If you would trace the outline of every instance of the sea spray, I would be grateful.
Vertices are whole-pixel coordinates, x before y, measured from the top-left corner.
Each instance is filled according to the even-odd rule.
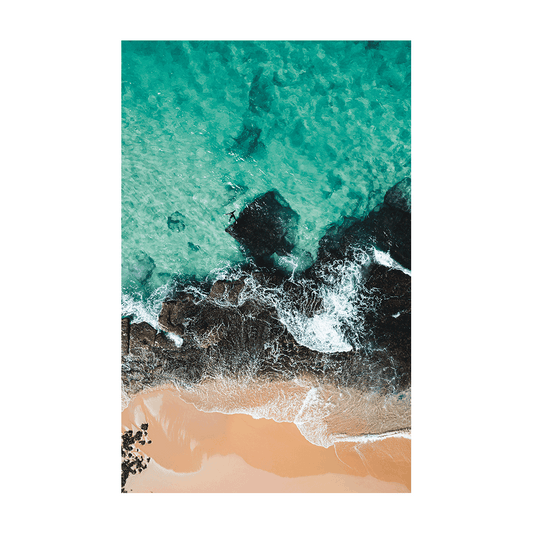
[[[407,275],[411,276],[411,271],[405,268],[396,261],[390,257],[390,253],[381,251],[374,247],[373,251],[374,259],[376,263],[381,264],[389,268],[396,269],[401,271]]]
[[[411,422],[410,413],[410,401],[391,401],[388,395],[365,393],[352,389],[317,382],[314,378],[307,376],[288,381],[235,380],[227,377],[207,380],[193,387],[185,388],[176,384],[177,391],[182,399],[204,412],[218,412],[226,414],[247,414],[257,419],[262,418],[269,419],[279,422],[290,422],[295,424],[303,436],[312,444],[327,448],[338,442],[366,442],[390,436],[408,435]]]
[[[313,283],[304,277],[295,277],[293,272],[288,279],[293,284],[297,285],[303,289],[299,294],[300,299],[295,298],[290,292],[283,289],[283,285],[273,287],[262,285],[254,274],[238,268],[228,269],[217,269],[212,273],[217,280],[234,281],[240,279],[244,281],[245,288],[240,292],[237,305],[241,305],[250,298],[262,301],[276,309],[280,320],[288,329],[299,344],[323,353],[347,352],[360,347],[359,337],[364,325],[362,319],[363,312],[373,305],[372,295],[363,287],[363,271],[370,263],[372,259],[368,251],[355,247],[350,250],[350,257],[343,261],[337,261],[322,268],[318,273],[319,283]],[[322,301],[322,309],[319,313],[312,312],[317,300]],[[220,305],[232,305],[227,302],[221,302]],[[349,340],[345,337],[349,331]]]
[[[121,296],[121,311],[122,317],[131,317],[132,323],[146,322],[156,329],[159,329],[158,320],[162,305],[162,303],[168,295],[169,286],[165,285],[154,291],[149,297],[145,297],[141,292],[130,294],[123,292]]]
[[[321,281],[318,291],[318,295],[322,302],[323,311],[310,317],[296,310],[292,302],[286,298],[280,298],[276,307],[282,321],[299,343],[312,349],[323,353],[346,352],[353,350],[359,350],[361,343],[359,338],[363,328],[362,311],[372,305],[370,295],[364,288],[362,283],[363,275],[363,268],[370,263],[370,257],[365,250],[352,248],[351,257],[343,261],[337,261],[323,268],[318,274]],[[304,279],[300,283],[307,283]]]

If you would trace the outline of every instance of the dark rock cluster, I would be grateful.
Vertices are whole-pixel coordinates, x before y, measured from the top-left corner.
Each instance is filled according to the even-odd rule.
[[[257,198],[245,207],[235,222],[225,230],[245,247],[259,264],[263,263],[275,253],[279,255],[287,255],[294,247],[299,216],[276,190],[272,190]]]
[[[188,386],[210,376],[243,375],[267,379],[290,379],[300,374],[311,374],[342,385],[383,392],[397,392],[409,388],[411,383],[410,331],[411,277],[403,272],[375,263],[365,266],[361,291],[367,296],[355,323],[345,322],[342,327],[345,338],[354,348],[347,352],[322,353],[299,344],[280,319],[272,295],[308,318],[324,310],[317,288],[320,284],[320,274],[335,260],[349,259],[353,245],[373,245],[387,252],[406,268],[410,268],[410,182],[400,182],[387,193],[384,204],[361,221],[352,217],[333,229],[322,239],[317,262],[298,279],[293,280],[267,262],[261,266],[258,260],[274,253],[287,253],[293,244],[291,228],[299,218],[277,192],[271,191],[248,205],[228,231],[252,253],[255,262],[241,269],[242,277],[231,280],[219,280],[198,292],[191,287],[181,286],[163,303],[157,329],[145,323],[133,324],[127,317],[122,320],[123,383],[128,394],[172,381]],[[179,335],[184,341],[179,347],[166,334]],[[256,289],[250,290],[247,284],[253,284]]]
[[[411,288],[410,277],[399,270],[389,269],[381,265],[374,265],[369,271],[365,286],[370,291],[374,291],[380,295],[379,305],[369,311],[365,318],[365,326],[371,334],[371,342],[393,356],[395,361],[395,372],[404,377],[401,382],[410,385],[411,365]]]
[[[146,466],[150,461],[150,457],[145,457],[139,449],[135,446],[137,442],[142,445],[151,444],[151,440],[148,440],[148,423],[141,424],[141,430],[134,434],[132,430],[125,431],[122,435],[122,445],[121,449],[122,461],[121,470],[122,468],[121,483],[121,492],[126,494],[125,485],[127,480],[130,475],[138,474],[148,467]]]
[[[391,257],[407,269],[411,269],[411,180],[407,178],[394,186],[386,193],[384,202],[362,219],[348,216],[344,218],[342,223],[338,225],[331,225],[320,243],[317,262],[311,267],[315,271],[326,263],[344,258],[348,249],[354,245],[365,245],[372,244],[385,252],[389,252]]]
[[[300,374],[307,373],[344,385],[389,392],[408,388],[410,384],[410,277],[399,271],[375,264],[368,270],[366,287],[373,298],[374,304],[362,315],[364,336],[359,333],[357,350],[325,354],[300,345],[281,321],[274,306],[258,298],[249,298],[239,303],[239,295],[244,286],[244,281],[217,281],[208,297],[201,299],[190,293],[181,291],[171,300],[164,302],[159,319],[160,333],[147,323],[129,324],[130,336],[122,341],[129,344],[129,353],[123,360],[125,385],[128,392],[137,392],[147,387],[174,381],[186,386],[210,376],[231,375],[253,375],[265,379],[291,379]],[[312,293],[306,296],[304,288],[295,284],[302,296],[300,302],[310,302],[306,307],[310,315],[320,309],[321,301]],[[165,336],[164,331],[181,335],[184,343],[179,347]],[[274,282],[265,271],[255,275],[266,284]],[[345,336],[351,338],[350,325],[346,325]]]

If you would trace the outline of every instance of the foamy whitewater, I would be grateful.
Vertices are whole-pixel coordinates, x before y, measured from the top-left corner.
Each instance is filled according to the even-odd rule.
[[[247,372],[234,379],[215,373],[200,383],[187,387],[182,383],[174,382],[177,392],[183,400],[194,405],[199,411],[229,414],[247,414],[253,417],[294,423],[309,442],[327,448],[338,442],[366,443],[393,437],[410,438],[410,391],[395,394],[363,393],[355,389],[322,382],[311,376],[302,376],[290,381],[270,382],[257,379],[253,372],[255,365],[251,360]],[[295,308],[294,302],[280,290],[262,288],[252,275],[243,273],[240,269],[225,271],[218,269],[213,274],[212,280],[235,280],[245,278],[245,285],[234,308],[249,299],[262,300],[275,306],[281,321],[299,343],[325,354],[357,349],[357,325],[362,308],[372,305],[372,296],[361,287],[362,271],[373,260],[390,268],[405,270],[387,254],[374,249],[367,251],[354,250],[352,259],[329,265],[318,292],[324,303],[322,312],[309,318]],[[132,323],[146,322],[159,331],[158,319],[164,299],[170,289],[170,285],[159,289],[146,302],[123,296],[122,315],[132,317]],[[188,288],[199,298],[207,298],[208,292],[197,286]],[[343,331],[344,324],[352,324],[353,335],[348,342]],[[184,340],[175,334],[165,333],[179,348]],[[309,280],[293,280],[294,284],[307,285]],[[123,409],[131,399],[123,393]],[[225,301],[222,306],[233,306]]]
[[[199,300],[206,299],[215,280],[245,280],[236,304],[220,301],[219,306],[238,307],[251,298],[274,307],[281,322],[299,344],[323,354],[322,363],[334,365],[332,354],[363,351],[363,313],[374,307],[377,296],[363,286],[365,268],[376,263],[411,276],[411,272],[377,247],[353,247],[345,258],[322,267],[314,283],[300,275],[316,261],[319,242],[329,227],[341,224],[345,217],[363,218],[383,202],[387,190],[410,175],[410,42],[124,42],[122,54],[122,316],[130,319],[131,324],[147,323],[161,333],[159,318],[164,301],[177,290],[186,291]],[[326,448],[341,442],[366,443],[386,438],[411,438],[410,391],[364,392],[305,374],[290,380],[258,380],[255,370],[259,363],[251,356],[233,378],[214,364],[199,383],[173,382],[180,397],[203,412],[238,413],[295,424],[309,442]],[[272,255],[273,263],[308,299],[297,299],[282,290],[263,287],[246,267],[252,261],[242,246],[226,232],[229,211],[239,214],[255,197],[275,189],[299,216],[294,247],[287,255]],[[175,333],[163,333],[179,349],[185,340]],[[132,400],[123,387],[122,408]],[[314,312],[317,300],[322,306]]]

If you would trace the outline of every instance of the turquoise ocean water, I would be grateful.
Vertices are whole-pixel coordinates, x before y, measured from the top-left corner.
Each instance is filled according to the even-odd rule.
[[[249,260],[236,240],[224,231],[230,222],[227,212],[238,214],[254,199],[275,188],[299,216],[295,246],[290,255],[274,257],[275,263],[300,284],[307,281],[297,276],[315,261],[320,240],[331,225],[341,224],[346,216],[362,218],[382,202],[388,189],[411,174],[411,48],[409,42],[122,42],[122,315],[150,323],[157,330],[162,301],[176,282],[206,299],[209,289],[196,282],[239,277],[238,267]],[[203,381],[195,385],[173,381],[199,410],[238,413],[295,423],[308,441],[326,447],[366,434],[381,435],[393,429],[410,427],[410,392],[402,390],[380,397],[382,382],[390,383],[389,391],[396,391],[395,365],[371,372],[378,392],[366,396],[350,386],[337,387],[302,376],[283,382],[256,381],[254,369],[262,362],[247,354],[238,377],[211,363]],[[323,354],[326,362],[328,355],[359,349],[360,308],[374,304],[361,288],[362,266],[373,260],[392,266],[391,257],[382,252],[359,250],[332,267],[316,290],[323,304],[320,313],[307,317],[281,287],[274,291],[260,287],[248,273],[243,298],[253,297],[271,306],[297,342]],[[128,355],[123,362],[124,373],[135,358]],[[168,335],[179,346],[183,339]]]
[[[124,42],[122,48],[122,293],[129,303],[162,294],[172,276],[202,280],[246,260],[239,245],[224,229],[230,224],[226,213],[236,210],[236,215],[257,196],[275,188],[300,216],[296,246],[290,256],[275,258],[279,266],[288,272],[305,270],[315,260],[318,244],[328,225],[341,223],[343,215],[362,217],[379,204],[390,187],[410,175],[411,46],[409,42]]]

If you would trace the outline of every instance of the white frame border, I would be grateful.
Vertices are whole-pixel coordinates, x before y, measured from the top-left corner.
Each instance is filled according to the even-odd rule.
[[[101,21],[101,289],[101,438],[101,512],[105,514],[426,514],[431,512],[431,194],[431,21],[425,19],[107,19]],[[202,494],[201,499],[195,494],[121,494],[120,489],[120,464],[118,427],[120,428],[120,318],[121,183],[121,45],[124,40],[412,40],[412,227],[413,231],[412,338],[412,493],[405,494],[262,494],[260,499],[254,494]]]

